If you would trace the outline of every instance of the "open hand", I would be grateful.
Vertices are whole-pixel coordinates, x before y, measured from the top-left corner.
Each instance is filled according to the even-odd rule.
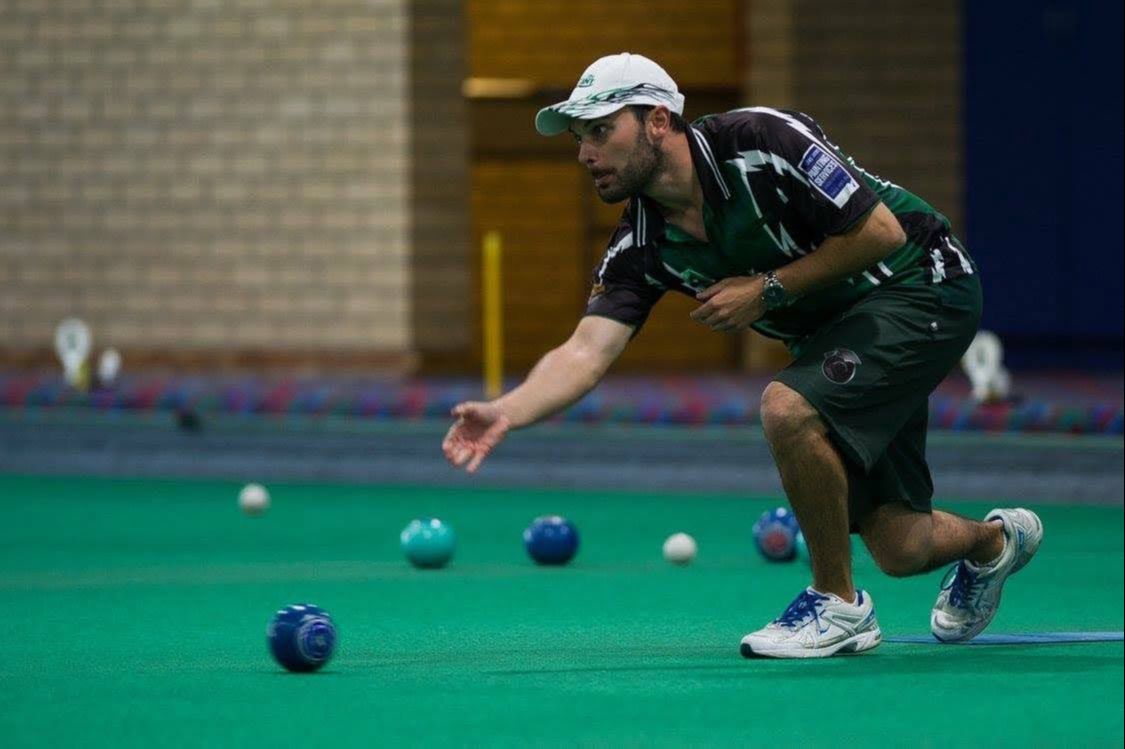
[[[496,405],[484,402],[464,402],[454,407],[451,412],[456,419],[443,440],[442,449],[448,461],[455,467],[465,467],[468,473],[475,473],[483,461],[498,444],[503,440],[510,428],[510,421]]]

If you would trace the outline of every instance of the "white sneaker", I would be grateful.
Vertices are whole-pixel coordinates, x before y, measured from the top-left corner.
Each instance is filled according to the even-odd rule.
[[[942,587],[931,614],[931,631],[938,640],[944,642],[965,642],[980,634],[992,620],[998,608],[1004,583],[1008,577],[1023,568],[1033,557],[1040,545],[1043,535],[1043,526],[1037,514],[1025,509],[994,509],[986,516],[985,522],[999,519],[1003,526],[1004,548],[1000,556],[988,566],[980,566],[964,559],[953,567],[943,580]]]
[[[849,603],[832,594],[822,594],[809,586],[797,597],[780,617],[761,629],[745,636],[741,642],[741,654],[745,657],[805,658],[826,657],[841,653],[855,653],[875,648],[881,641],[881,632],[876,619],[874,606],[870,596],[858,590],[856,603]]]

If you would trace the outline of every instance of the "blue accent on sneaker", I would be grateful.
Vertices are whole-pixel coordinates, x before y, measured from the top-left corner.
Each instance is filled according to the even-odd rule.
[[[949,600],[952,605],[959,608],[963,608],[967,605],[974,604],[981,585],[978,579],[979,573],[972,570],[965,562],[961,561],[947,572],[941,586],[943,590],[948,588],[950,592]]]
[[[807,589],[800,593],[775,622],[779,625],[789,628],[795,628],[812,619],[819,621],[819,611],[817,606],[820,602],[829,600],[826,596]]]

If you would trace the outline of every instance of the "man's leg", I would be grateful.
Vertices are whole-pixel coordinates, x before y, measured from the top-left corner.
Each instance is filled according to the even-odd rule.
[[[983,523],[936,510],[931,514],[914,510],[902,502],[879,505],[860,522],[861,535],[881,570],[894,577],[919,574],[956,562],[955,573],[944,583],[931,614],[931,630],[937,639],[946,642],[959,642],[972,639],[988,626],[996,612],[1005,580],[1027,564],[1037,551],[1043,534],[1041,521],[1033,512],[1023,509],[997,509],[989,513]]]
[[[813,586],[817,591],[834,594],[849,602],[857,598],[852,580],[847,496],[848,482],[843,460],[828,437],[828,429],[817,412],[798,392],[775,380],[763,391],[761,416],[764,432],[780,474],[782,483],[810,550],[813,573]]]
[[[879,567],[888,575],[902,577],[925,573],[963,559],[967,559],[979,565],[986,565],[999,557],[1004,549],[1003,525],[998,521],[980,522],[942,511],[935,511],[931,514],[914,510],[904,503],[881,504],[860,522],[860,529],[862,538]]]
[[[745,656],[824,657],[843,652],[861,652],[876,647],[881,640],[874,604],[868,592],[855,588],[851,580],[849,530],[873,509],[870,498],[909,497],[917,510],[927,510],[932,483],[924,460],[912,462],[900,475],[897,456],[887,452],[904,427],[918,423],[910,432],[924,435],[927,396],[957,362],[975,331],[979,315],[979,290],[973,278],[962,291],[976,302],[963,304],[931,286],[900,285],[875,291],[794,347],[795,358],[763,392],[762,423],[786,492],[808,543],[814,569],[814,585],[802,592],[776,620],[742,638],[741,650]]]
[[[879,645],[881,636],[871,596],[855,589],[852,582],[848,511],[848,478],[842,458],[828,437],[828,431],[817,411],[795,390],[777,381],[767,386],[762,398],[762,423],[785,489],[800,524],[810,552],[814,579],[813,587],[804,589],[777,619],[743,638],[740,648],[744,657],[808,658],[867,651]]]

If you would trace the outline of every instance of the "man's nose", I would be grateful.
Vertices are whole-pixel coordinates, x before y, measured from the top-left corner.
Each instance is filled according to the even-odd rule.
[[[586,142],[579,143],[578,156],[578,161],[588,166],[593,164],[595,155],[593,147]]]

